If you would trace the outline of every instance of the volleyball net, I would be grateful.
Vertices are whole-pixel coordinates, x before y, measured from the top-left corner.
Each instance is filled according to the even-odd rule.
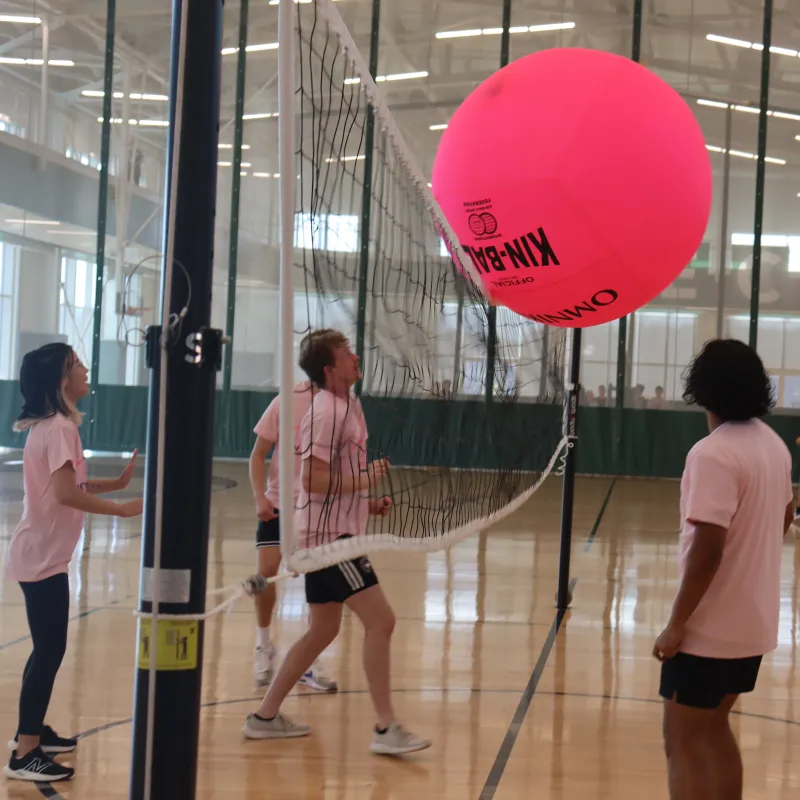
[[[292,359],[294,381],[304,377],[297,367],[297,343],[304,333],[328,327],[343,332],[360,357],[363,374],[360,396],[368,431],[366,461],[388,457],[394,467],[369,495],[390,497],[392,504],[387,516],[370,516],[367,535],[329,542],[332,520],[352,499],[327,497],[301,541],[287,515],[282,515],[282,548],[289,570],[302,573],[350,558],[388,548],[429,551],[445,548],[501,520],[529,499],[558,463],[568,445],[563,426],[565,334],[491,305],[443,214],[333,0],[294,4],[292,42],[285,22],[280,40],[282,80],[291,70],[291,106],[281,106],[281,135],[292,139],[291,161],[285,151],[280,175],[282,204],[291,203],[282,225],[284,258],[291,259],[293,337],[284,336],[283,357]],[[330,461],[345,482],[358,468],[339,454],[340,440],[331,441]],[[552,414],[522,414],[524,402],[551,406]],[[289,213],[292,218],[292,241],[287,241]]]

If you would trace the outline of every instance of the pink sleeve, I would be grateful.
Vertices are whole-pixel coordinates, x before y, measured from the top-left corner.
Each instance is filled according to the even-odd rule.
[[[696,523],[705,523],[728,528],[739,504],[739,490],[737,476],[729,464],[725,464],[719,457],[712,453],[701,451],[692,455],[689,478],[689,489],[686,507],[686,519]]]
[[[279,434],[279,398],[275,397],[272,401],[254,428],[256,435],[265,440],[274,443],[278,442]]]
[[[48,433],[45,442],[45,450],[49,471],[51,475],[68,463],[72,463],[73,469],[77,470],[80,453],[76,453],[74,436],[78,434],[61,425],[55,425]]]
[[[327,463],[331,463],[334,454],[338,452],[344,425],[344,418],[340,419],[337,413],[337,404],[322,396],[317,397],[302,422],[300,436],[300,451],[304,460],[312,456]]]

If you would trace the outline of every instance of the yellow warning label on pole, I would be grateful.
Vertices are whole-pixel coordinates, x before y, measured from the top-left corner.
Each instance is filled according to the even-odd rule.
[[[198,633],[199,623],[195,621],[158,620],[158,634],[156,652],[156,670],[161,671],[173,671],[189,670],[197,668],[198,646]],[[152,619],[140,619],[138,633],[138,667],[145,670],[150,669],[151,655],[154,648],[152,633]]]

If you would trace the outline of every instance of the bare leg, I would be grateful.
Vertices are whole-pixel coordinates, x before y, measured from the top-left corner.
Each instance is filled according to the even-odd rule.
[[[264,591],[255,597],[256,612],[258,627],[264,629],[270,626],[277,598],[275,583],[270,583]],[[274,546],[262,547],[257,550],[258,564],[258,573],[265,578],[271,578],[277,575],[281,559],[280,547]]]
[[[335,638],[339,631],[343,608],[340,603],[310,604],[310,625],[307,631],[289,650],[257,712],[258,717],[270,719],[277,715],[285,698],[301,677]]]
[[[716,800],[714,793],[714,772],[711,765],[710,729],[716,710],[700,709],[680,705],[673,700],[665,700],[664,707],[663,734],[668,766],[669,788],[671,800]]]
[[[363,664],[368,682],[370,693],[378,720],[378,725],[382,730],[387,728],[396,720],[391,698],[390,673],[390,644],[396,621],[395,615],[385,596],[380,585],[376,585],[354,595],[346,601],[348,606],[360,619],[365,629],[365,635],[363,649]]]
[[[711,760],[710,765],[714,781],[715,791],[710,797],[714,800],[743,800],[743,769],[741,756],[738,744],[730,725],[730,713],[739,695],[728,695],[716,711],[709,731]]]

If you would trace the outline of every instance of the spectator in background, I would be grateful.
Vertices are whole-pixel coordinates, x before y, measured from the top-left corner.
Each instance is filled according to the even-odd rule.
[[[661,410],[668,408],[668,402],[664,396],[664,388],[658,385],[655,389],[655,396],[648,401],[648,408],[652,409]]]
[[[604,385],[600,385],[597,390],[597,394],[595,402],[596,405],[604,407],[608,405],[608,400],[606,391],[606,387]]]

